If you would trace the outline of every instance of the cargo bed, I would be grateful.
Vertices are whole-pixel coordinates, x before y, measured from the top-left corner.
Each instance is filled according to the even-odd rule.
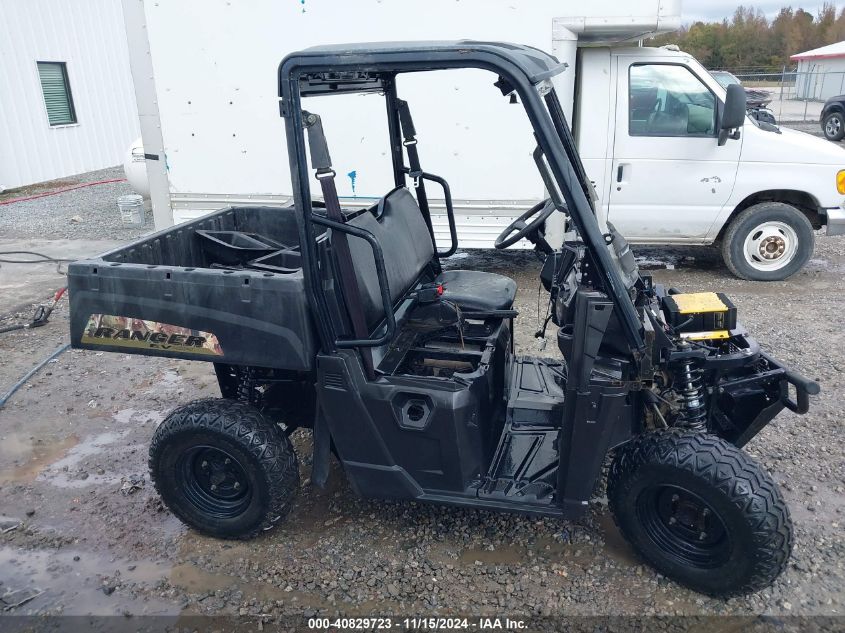
[[[292,207],[229,207],[192,222],[162,231],[100,256],[71,264],[68,268],[68,285],[71,296],[71,342],[74,347],[302,371],[312,371],[318,345],[307,302],[301,265],[295,211]]]

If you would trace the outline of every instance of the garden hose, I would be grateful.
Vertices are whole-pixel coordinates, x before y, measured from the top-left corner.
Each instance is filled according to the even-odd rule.
[[[36,310],[31,321],[28,323],[13,324],[8,326],[0,327],[0,334],[7,332],[25,329],[30,329],[43,326],[47,323],[50,316],[58,303],[68,288],[63,287],[54,294],[53,301],[49,307],[39,306]]]

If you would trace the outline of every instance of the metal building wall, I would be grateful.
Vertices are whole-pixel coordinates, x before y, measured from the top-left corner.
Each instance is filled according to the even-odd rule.
[[[120,164],[129,144],[140,135],[121,6],[117,0],[0,0],[0,187],[11,188]],[[77,116],[77,124],[50,128],[48,121],[36,65],[37,61],[65,61]]]
[[[800,60],[795,78],[795,99],[807,99],[813,101],[824,101],[831,97],[845,93],[845,57],[813,59]]]

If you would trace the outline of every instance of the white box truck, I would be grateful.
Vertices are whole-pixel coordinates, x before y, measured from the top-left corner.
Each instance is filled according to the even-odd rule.
[[[808,135],[748,120],[738,137],[720,141],[718,121],[727,93],[692,56],[676,50],[638,46],[645,37],[678,29],[681,23],[681,0],[595,0],[587,4],[570,0],[425,0],[251,0],[185,0],[178,2],[124,0],[124,13],[144,145],[127,159],[145,165],[157,228],[163,228],[232,204],[285,204],[292,198],[276,85],[276,66],[289,51],[337,42],[430,39],[506,40],[550,51],[569,67],[554,79],[588,173],[595,187],[600,220],[612,222],[633,244],[720,244],[726,263],[735,274],[748,279],[780,280],[799,270],[812,255],[814,230],[826,225],[828,233],[845,233],[845,155],[840,147]],[[452,187],[461,247],[488,248],[503,227],[545,195],[531,158],[531,135],[518,126],[501,124],[519,113],[508,105],[476,107],[492,87],[485,71],[452,71],[450,91],[422,78],[403,78],[402,94],[414,104],[423,167],[446,177],[468,162],[478,167]],[[389,148],[365,155],[362,141],[382,133],[384,112],[374,110],[367,97],[318,97],[313,108],[328,122],[344,205],[367,205],[392,187]],[[431,199],[437,237],[448,242],[448,227],[442,200]]]

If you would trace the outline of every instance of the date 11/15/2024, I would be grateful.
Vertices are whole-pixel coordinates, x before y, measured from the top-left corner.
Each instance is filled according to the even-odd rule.
[[[491,617],[466,618],[458,617],[407,617],[401,618],[379,617],[354,617],[350,618],[308,618],[308,629],[319,631],[340,630],[387,630],[394,629],[415,631],[416,630],[430,630],[434,631],[449,630],[524,630],[528,627],[525,621],[518,619]]]

